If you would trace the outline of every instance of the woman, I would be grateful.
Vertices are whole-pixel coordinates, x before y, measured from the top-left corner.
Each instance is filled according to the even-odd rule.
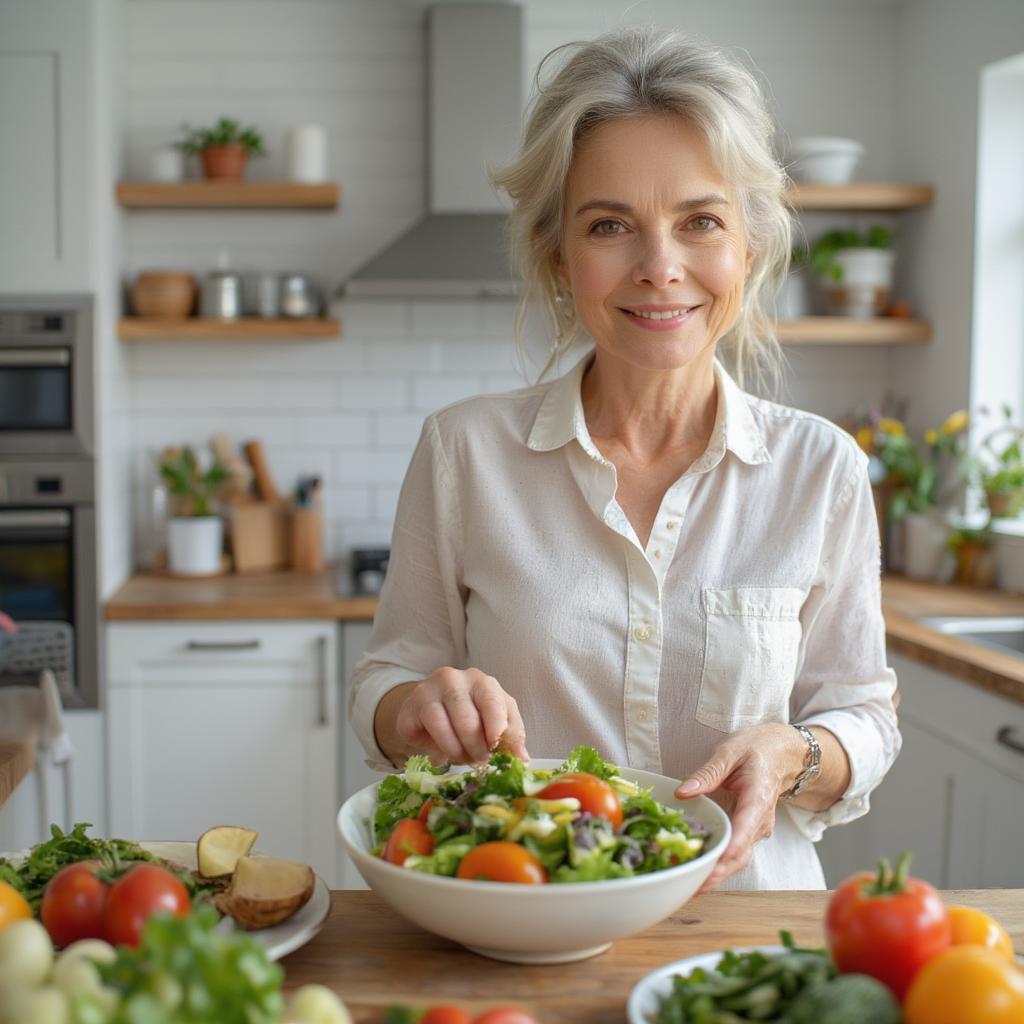
[[[558,356],[579,334],[593,339],[593,349],[563,378],[528,389],[461,402],[428,417],[402,491],[387,579],[369,648],[354,674],[351,718],[374,766],[387,771],[415,750],[455,762],[482,761],[502,737],[518,756],[561,756],[583,742],[613,761],[683,779],[678,796],[711,795],[731,809],[734,837],[705,887],[822,888],[825,882],[812,844],[827,826],[859,817],[900,748],[880,610],[878,534],[864,456],[846,433],[824,419],[746,395],[715,358],[718,343],[731,342],[740,374],[780,363],[770,321],[762,309],[783,280],[791,242],[784,176],[770,152],[771,123],[753,76],[718,51],[675,35],[630,29],[578,47],[533,103],[519,159],[495,179],[511,194],[527,302],[541,298],[552,312]]]

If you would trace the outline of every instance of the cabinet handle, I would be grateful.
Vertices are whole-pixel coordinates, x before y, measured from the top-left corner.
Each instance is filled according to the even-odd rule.
[[[186,649],[192,651],[232,651],[255,650],[260,648],[262,642],[258,639],[241,641],[225,641],[219,642],[189,641],[186,645]]]
[[[321,727],[325,727],[329,724],[328,703],[328,676],[327,653],[327,638],[321,635],[317,640],[318,677],[319,681],[319,707],[318,722]]]
[[[996,738],[997,742],[1007,747],[1017,753],[1024,755],[1024,743],[1015,737],[1015,727],[1007,725],[1002,727],[997,731]]]

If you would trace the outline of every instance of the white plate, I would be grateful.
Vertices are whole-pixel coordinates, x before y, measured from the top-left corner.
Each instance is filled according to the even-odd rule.
[[[290,918],[276,926],[246,933],[264,948],[270,960],[276,961],[304,945],[319,932],[330,911],[330,893],[324,881],[316,874],[313,894],[304,906]],[[192,870],[196,870],[198,862],[195,842],[167,841],[140,841],[138,845],[157,856],[174,862]],[[241,931],[230,917],[224,917],[216,928],[222,932]],[[28,854],[28,849],[17,853],[0,853],[0,858],[15,860]]]
[[[672,992],[674,975],[688,975],[699,966],[712,971],[723,957],[725,950],[719,950],[676,961],[660,967],[640,980],[631,990],[627,1004],[627,1013],[629,1024],[651,1024],[660,1009],[662,999]],[[731,947],[734,953],[761,952],[767,954],[778,954],[786,951],[784,946],[762,946]]]

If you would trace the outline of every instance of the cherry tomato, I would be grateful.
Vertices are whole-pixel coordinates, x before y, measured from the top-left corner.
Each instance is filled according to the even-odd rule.
[[[399,866],[403,864],[408,856],[412,854],[427,856],[433,851],[435,840],[424,824],[416,819],[408,818],[398,822],[387,841],[381,855],[386,861]]]
[[[926,882],[908,877],[909,854],[903,854],[894,873],[886,861],[882,861],[877,876],[867,872],[852,876],[839,887],[829,901],[825,924],[827,946],[840,972],[867,974],[886,984],[902,1000],[915,974],[927,962],[950,946],[951,928],[948,914],[939,894]]]
[[[547,873],[541,863],[523,845],[508,841],[492,841],[480,845],[470,851],[460,862],[456,876],[463,879],[524,884],[542,884],[547,882]]]
[[[955,946],[963,945],[980,946],[993,950],[1003,956],[1009,962],[1014,962],[1014,954],[1012,942],[1008,934],[1000,924],[987,914],[973,908],[962,906],[953,906],[948,909],[952,931],[951,943]]]
[[[434,802],[433,800],[428,798],[422,805],[417,816],[417,820],[418,820],[425,825],[427,824],[429,812]]]
[[[133,867],[111,887],[107,900],[105,919],[107,941],[115,945],[137,946],[147,917],[153,913],[164,911],[178,917],[186,916],[190,910],[190,901],[187,889],[175,875],[154,864],[143,863]]]
[[[1024,1020],[1024,974],[995,951],[983,947],[963,945],[949,948],[923,966],[911,985],[904,1004],[905,1024],[1018,1024]]]
[[[105,910],[110,887],[95,875],[100,867],[99,861],[85,861],[69,865],[54,875],[45,888],[40,910],[40,917],[54,944],[62,948],[75,941],[88,938],[105,939]]]
[[[472,1024],[473,1019],[471,1014],[466,1010],[460,1007],[449,1005],[439,1005],[430,1007],[419,1020],[418,1024]]]
[[[476,1017],[472,1024],[538,1024],[537,1020],[532,1014],[518,1007],[497,1007],[486,1011]]]
[[[623,816],[618,796],[609,784],[596,776],[586,773],[570,773],[560,777],[541,790],[536,796],[541,799],[557,799],[573,797],[579,800],[581,809],[596,816],[602,816],[609,820],[615,830],[622,824]]]

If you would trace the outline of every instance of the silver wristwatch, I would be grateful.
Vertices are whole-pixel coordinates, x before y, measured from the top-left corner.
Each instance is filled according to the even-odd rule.
[[[802,725],[793,725],[805,740],[808,749],[805,757],[804,766],[792,787],[782,795],[782,799],[792,800],[817,779],[821,772],[821,748],[816,738],[810,729]]]

